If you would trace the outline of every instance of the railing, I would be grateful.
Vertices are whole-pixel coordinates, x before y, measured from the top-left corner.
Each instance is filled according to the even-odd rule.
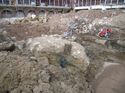
[[[48,0],[44,1],[46,0],[43,1],[41,0],[40,5],[41,6],[51,6],[55,7],[53,6],[58,7],[70,7],[71,5],[71,4],[70,0]]]
[[[0,0],[0,5],[9,5],[24,6],[33,6],[46,7],[50,7],[48,6],[53,7],[75,7],[73,8],[88,6],[88,7],[93,6],[101,5],[105,6],[109,5],[107,6],[120,5],[125,5],[125,0],[38,0],[40,1],[36,0],[38,1],[34,0],[16,0],[14,1],[16,2],[11,2],[15,0],[1,0]]]
[[[100,5],[125,5],[125,0],[76,0],[76,2],[74,4],[75,7],[86,6]]]
[[[29,5],[36,6],[36,0],[16,0],[16,5]]]
[[[70,7],[71,5],[71,0],[39,0],[39,2],[37,1],[36,3],[36,0],[15,0],[15,3],[12,2],[12,0],[0,0],[0,5],[18,5],[16,6],[20,5],[25,6],[30,6],[28,5],[33,6],[50,6],[57,7],[55,6],[62,7],[62,6],[65,7]]]

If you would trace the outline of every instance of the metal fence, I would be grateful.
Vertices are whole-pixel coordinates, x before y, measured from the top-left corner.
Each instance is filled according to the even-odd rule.
[[[71,0],[0,0],[0,4],[3,5],[29,5],[42,6],[59,6],[70,7],[71,5]],[[13,3],[14,2],[16,3]]]
[[[125,5],[125,0],[76,0],[74,4],[75,7],[83,6],[87,6],[100,5]]]
[[[0,5],[4,4],[7,5],[18,5],[16,6],[20,5],[24,6],[22,5],[38,6],[42,6],[40,7],[45,6],[51,6],[56,7],[54,6],[63,7],[61,6],[66,7],[78,7],[89,6],[104,5],[125,5],[125,0],[0,0]]]

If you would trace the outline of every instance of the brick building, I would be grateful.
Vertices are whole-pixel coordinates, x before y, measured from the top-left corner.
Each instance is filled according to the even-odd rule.
[[[76,10],[85,9],[100,9],[107,8],[105,9],[114,8],[125,8],[125,0],[0,0],[0,17],[8,17],[15,16],[20,13],[23,13],[25,17],[30,12],[31,12],[37,15],[38,15],[45,12],[57,13],[60,12],[66,12],[72,9]]]

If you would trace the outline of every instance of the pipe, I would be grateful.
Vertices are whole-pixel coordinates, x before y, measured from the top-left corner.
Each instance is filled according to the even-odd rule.
[[[87,0],[86,0],[85,5],[86,7],[87,5]]]
[[[15,0],[15,3],[14,3],[17,7],[18,3],[18,0]]]
[[[29,5],[31,5],[31,0],[29,0]]]
[[[111,1],[111,6],[112,4],[112,0]]]
[[[63,5],[63,0],[62,1],[62,7]]]
[[[119,4],[119,0],[117,0],[117,4]]]
[[[105,3],[104,3],[106,6],[107,0],[105,0]]]
[[[54,7],[55,5],[55,0],[54,1]]]
[[[3,4],[3,0],[2,0],[2,4]]]
[[[67,0],[66,0],[65,5],[67,6],[68,5]]]
[[[59,4],[59,0],[58,1],[58,6],[61,6]]]
[[[101,0],[100,1],[100,6],[101,4]]]
[[[90,0],[90,7],[92,4],[92,2],[91,4],[92,0]]]
[[[96,4],[96,0],[95,1],[95,6]]]
[[[79,6],[79,0],[78,1],[78,8]]]
[[[82,1],[82,7],[83,5],[83,0]]]

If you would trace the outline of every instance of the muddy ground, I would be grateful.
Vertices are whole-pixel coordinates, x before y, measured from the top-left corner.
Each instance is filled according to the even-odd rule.
[[[57,59],[62,57],[62,55],[64,56],[64,58],[73,62],[75,62],[71,60],[75,60],[70,57],[66,57],[63,53],[61,56],[54,53],[50,54],[43,54],[46,56],[35,58],[33,54],[25,46],[25,42],[23,48],[17,46],[13,49],[9,51],[5,49],[0,51],[0,93],[124,93],[125,91],[123,86],[125,85],[124,81],[125,79],[124,71],[125,67],[124,68],[125,60],[125,42],[124,38],[125,34],[125,30],[124,26],[125,22],[125,16],[123,10],[109,10],[105,11],[95,10],[86,10],[82,11],[79,11],[75,13],[73,12],[65,14],[59,14],[53,15],[48,17],[48,21],[44,23],[37,19],[28,21],[19,21],[12,24],[9,23],[5,25],[1,25],[0,27],[8,33],[7,37],[11,37],[15,39],[12,41],[20,45],[26,40],[30,38],[38,37],[44,35],[53,35],[57,34],[63,36],[64,36],[64,32],[68,32],[73,29],[74,33],[70,36],[65,37],[72,40],[72,35],[74,37],[73,41],[78,43],[82,45],[85,49],[86,54],[89,59],[90,63],[85,72],[81,72],[78,68],[70,66],[66,66],[65,68],[60,68],[60,64],[59,64]],[[98,40],[106,40],[97,36],[97,34],[102,27],[112,28],[112,33],[110,38],[105,44]],[[118,66],[104,67],[105,62],[112,63],[118,63]],[[77,28],[78,29],[74,29],[74,23]],[[101,71],[101,75],[97,76]],[[108,86],[110,87],[107,87],[107,82],[109,83]],[[83,20],[82,23],[78,21]],[[119,22],[119,25],[115,25]],[[117,18],[117,23],[116,21],[115,21]],[[85,26],[85,28],[81,27]]]

